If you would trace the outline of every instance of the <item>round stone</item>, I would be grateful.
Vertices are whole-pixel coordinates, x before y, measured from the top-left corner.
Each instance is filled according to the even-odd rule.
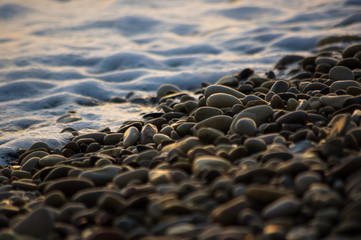
[[[249,138],[245,141],[244,145],[250,153],[254,153],[266,150],[267,148],[266,142],[261,139],[255,138]]]
[[[114,145],[119,143],[123,137],[123,134],[121,133],[109,133],[111,134],[107,134],[104,138],[104,145]]]
[[[285,92],[289,89],[289,85],[288,82],[287,82],[283,80],[279,80],[275,82],[272,86],[270,90],[271,91],[277,94],[278,93]]]
[[[346,47],[342,54],[343,58],[354,57],[354,56],[357,52],[361,51],[361,44],[357,44],[353,45]]]
[[[255,122],[253,119],[247,118],[241,118],[243,119],[239,119],[235,124],[232,124],[233,129],[232,127],[230,130],[232,133],[236,133],[242,135],[252,136],[256,135],[257,131],[257,127]]]
[[[354,75],[352,71],[348,68],[343,66],[336,66],[332,68],[331,69],[329,72],[329,77],[333,80],[354,80]]]
[[[125,132],[123,138],[123,144],[124,148],[129,148],[127,147],[131,146],[137,142],[140,134],[138,129],[135,127],[129,127]]]
[[[157,97],[160,98],[161,98],[169,94],[180,92],[181,92],[181,89],[175,85],[171,84],[164,84],[160,86],[157,90]]]
[[[68,197],[73,195],[75,193],[83,189],[88,188],[94,187],[94,185],[91,181],[87,179],[71,178],[64,178],[52,182],[47,185],[44,190],[45,194],[55,190],[58,190]]]
[[[121,168],[117,166],[107,166],[97,169],[92,169],[82,173],[78,176],[81,178],[86,178],[92,181],[95,185],[100,186],[102,186],[112,181],[113,177],[117,175],[121,170]]]
[[[148,123],[142,129],[140,133],[140,143],[143,144],[151,143],[153,139],[154,133],[155,135],[158,131],[157,127],[155,125]]]
[[[245,196],[239,196],[219,206],[214,209],[211,215],[212,215],[213,221],[218,222],[224,225],[236,224],[238,220],[238,215],[241,211],[249,206],[249,204],[246,199]]]
[[[223,93],[215,93],[208,97],[206,101],[206,105],[209,106],[213,107],[222,108],[231,107],[236,104],[240,104],[241,103],[239,99],[229,94]]]
[[[223,113],[223,111],[218,108],[212,107],[201,107],[197,109],[193,114],[197,121],[198,122],[202,121],[206,119],[215,116],[224,114]]]
[[[346,100],[351,98],[351,96],[347,95],[342,95],[338,96],[323,96],[319,98],[320,102],[326,106],[331,106],[335,108],[335,109],[339,109],[343,107]]]
[[[217,138],[225,136],[223,135],[225,134],[221,131],[214,128],[210,128],[206,127],[204,128],[202,128],[197,131],[197,136],[200,140],[205,142],[208,143],[213,143]]]
[[[317,182],[321,182],[321,176],[316,172],[310,171],[306,171],[298,174],[295,178],[295,186],[296,192],[301,193],[302,193],[308,189],[311,184]]]

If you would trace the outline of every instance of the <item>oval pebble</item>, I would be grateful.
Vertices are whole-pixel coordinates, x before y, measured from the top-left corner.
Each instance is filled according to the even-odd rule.
[[[215,93],[208,97],[206,101],[206,105],[209,106],[218,108],[222,108],[231,107],[236,104],[240,104],[241,103],[239,99],[229,94],[223,93]]]
[[[52,166],[56,164],[68,160],[65,157],[57,154],[52,154],[47,156],[46,156],[40,159],[38,163],[41,167],[50,166]]]
[[[253,136],[255,135],[257,131],[257,127],[255,121],[249,118],[241,118],[243,119],[239,119],[235,124],[232,123],[233,128],[229,129],[232,133],[236,133],[242,135]]]
[[[160,86],[157,90],[157,97],[160,98],[161,98],[169,94],[180,92],[181,92],[181,89],[175,85],[171,84],[164,84]]]
[[[351,86],[360,87],[360,85],[357,81],[349,80],[343,80],[341,81],[336,81],[330,85],[330,91],[332,92],[336,92],[336,91],[341,89],[343,90],[347,90],[348,87],[353,87]]]
[[[207,98],[212,95],[216,93],[224,93],[229,94],[237,98],[244,98],[245,96],[244,94],[238,91],[233,89],[233,88],[222,85],[211,85],[207,87],[204,92],[204,96]]]
[[[231,125],[233,119],[231,117],[224,115],[218,115],[206,119],[202,121],[197,123],[194,127],[195,130],[198,130],[202,128],[208,127],[217,129],[221,131],[226,132],[228,131]]]
[[[138,129],[135,127],[129,127],[125,132],[123,138],[123,144],[124,148],[128,148],[128,147],[133,145],[134,144],[138,141],[139,137],[140,134]]]
[[[214,169],[219,170],[227,170],[231,165],[231,163],[225,159],[220,157],[214,156],[209,156],[211,155],[207,156],[201,156],[196,158],[193,163],[193,172],[198,173],[205,169],[210,170]]]
[[[274,218],[279,217],[291,216],[297,214],[300,209],[301,205],[301,203],[298,199],[291,195],[287,195],[287,196],[282,197],[271,203],[263,209],[262,214],[266,219]]]
[[[354,75],[352,71],[348,68],[343,66],[336,66],[330,69],[332,70],[329,71],[329,75],[332,80],[354,80]]]
[[[263,123],[267,122],[270,117],[272,117],[273,113],[273,111],[272,107],[265,105],[258,105],[260,106],[256,106],[245,109],[235,116],[231,128],[234,128],[233,124],[236,124],[238,120],[243,118],[246,117],[253,119],[257,125],[258,126]]]
[[[149,170],[145,168],[140,168],[138,169],[132,170],[122,173],[120,173],[114,177],[113,182],[120,188],[125,186],[130,182],[135,180],[144,183],[148,181],[148,174]]]

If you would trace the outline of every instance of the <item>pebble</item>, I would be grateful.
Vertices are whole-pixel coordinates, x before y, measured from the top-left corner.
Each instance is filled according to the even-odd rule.
[[[137,169],[122,173],[120,173],[113,178],[113,183],[114,183],[119,187],[123,187],[127,185],[129,183],[133,181],[138,181],[136,182],[144,183],[148,181],[148,173],[149,173],[148,169],[142,168],[138,168],[140,169]]]
[[[85,178],[91,180],[94,184],[98,186],[102,186],[112,181],[112,180],[121,170],[119,167],[115,166],[106,166],[98,169],[94,169],[87,171],[84,172],[79,175],[80,178]]]
[[[263,123],[267,122],[269,118],[271,118],[273,114],[273,110],[270,106],[264,105],[258,105],[260,106],[256,106],[245,109],[235,116],[233,121],[232,124],[232,125],[236,124],[236,123],[239,119],[247,117],[254,120],[257,125],[258,126]],[[231,128],[234,128],[234,126],[231,126]]]
[[[324,96],[320,97],[320,103],[326,106],[331,106],[335,108],[335,109],[339,109],[342,108],[346,100],[350,99],[352,97],[348,95],[342,95],[340,96]]]
[[[135,127],[129,127],[125,132],[123,138],[123,146],[126,148],[135,144],[138,140],[140,135],[139,130]]]
[[[291,195],[287,195],[276,200],[265,207],[262,212],[263,217],[267,219],[275,218],[280,217],[292,216],[298,213],[300,209],[301,205],[301,201]]]
[[[353,57],[357,52],[361,51],[361,44],[354,44],[356,45],[351,45],[345,48],[343,52],[342,53],[342,57],[344,58]]]
[[[222,108],[231,107],[236,104],[240,104],[241,103],[239,99],[229,94],[223,93],[215,93],[208,97],[206,101],[206,105],[209,106],[218,108]]]
[[[307,117],[308,116],[306,112],[302,111],[292,111],[294,112],[289,112],[280,117],[276,120],[276,124],[280,126],[283,124],[290,124],[288,123],[296,124],[294,123],[301,124],[305,124]]]
[[[232,122],[233,129],[232,126],[230,130],[232,133],[236,133],[242,135],[252,136],[256,135],[257,131],[257,127],[255,121],[249,118],[241,118],[243,119],[239,119],[234,125]]]
[[[181,92],[181,89],[175,85],[171,84],[164,84],[160,86],[157,90],[157,97],[160,98],[161,98],[169,94]]]
[[[267,147],[266,143],[262,139],[254,138],[249,138],[245,141],[244,145],[249,153],[255,153],[263,151],[267,149]]]
[[[287,82],[283,80],[277,80],[272,86],[270,90],[271,91],[277,94],[277,93],[286,92],[288,91],[289,87],[289,86],[288,82]]]
[[[51,182],[47,185],[46,186],[44,190],[45,193],[49,193],[52,191],[57,190],[61,191],[64,195],[68,197],[73,195],[75,193],[82,189],[94,187],[94,185],[91,181],[86,179],[72,178],[63,178],[65,179],[61,179]]]
[[[332,68],[331,68],[329,72],[329,75],[332,80],[337,80],[335,81],[342,80],[354,80],[354,75],[352,71],[348,68],[343,66],[336,66]]]
[[[193,172],[198,173],[204,170],[221,170],[226,171],[231,165],[231,163],[225,159],[215,156],[199,156],[201,157],[197,157],[193,162],[193,168],[192,166]]]
[[[222,85],[209,85],[204,91],[204,96],[207,98],[216,93],[223,93],[231,95],[237,98],[244,98],[245,96],[244,94],[238,91],[233,89],[233,88]]]
[[[223,115],[223,111],[218,108],[212,107],[201,107],[196,110],[195,111],[193,114],[197,121],[198,122],[202,121],[208,118],[219,115]]]
[[[338,90],[347,90],[347,88],[352,87],[360,87],[360,85],[357,81],[349,80],[341,80],[339,81],[335,81],[335,82],[331,84],[330,89],[331,92],[336,92]]]
[[[143,144],[151,143],[153,139],[153,137],[157,132],[158,134],[158,130],[156,126],[152,124],[148,123],[142,129],[140,133],[140,143]],[[130,145],[132,145],[131,143]]]
[[[54,229],[54,219],[50,212],[45,208],[39,208],[28,215],[22,220],[16,224],[13,228],[14,232],[31,236],[37,238],[43,238],[47,236],[50,236],[50,234]]]
[[[311,184],[317,182],[321,182],[321,176],[316,172],[310,171],[306,171],[300,173],[296,176],[294,181],[295,183],[295,188],[296,192],[301,193],[302,193],[308,189]]]
[[[213,221],[221,223],[223,225],[229,225],[237,223],[237,218],[240,211],[245,208],[249,206],[249,204],[244,196],[239,196],[221,205],[214,209],[211,215],[212,215]]]
[[[199,130],[199,129],[208,127],[217,129],[221,131],[226,132],[229,130],[233,120],[231,117],[224,115],[216,115],[218,116],[213,116],[201,121],[197,123],[194,127],[195,130]]]

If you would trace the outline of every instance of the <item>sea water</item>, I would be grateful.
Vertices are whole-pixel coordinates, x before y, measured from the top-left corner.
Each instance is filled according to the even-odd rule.
[[[124,120],[141,118],[142,113],[151,111],[151,107],[128,103],[112,103],[111,99],[124,97],[131,92],[136,96],[142,97],[152,95],[161,84],[172,83],[187,91],[201,86],[202,81],[212,83],[224,75],[233,74],[246,67],[253,67],[258,75],[271,70],[278,59],[286,54],[308,55],[316,49],[318,40],[325,36],[336,35],[361,35],[361,0],[184,0],[0,0],[0,163],[5,164],[16,157],[16,149],[29,147],[34,142],[45,141],[52,147],[59,147],[69,139],[69,133],[60,133],[63,128],[70,127],[83,131],[90,131],[108,126],[115,132]],[[75,117],[72,122],[63,123],[58,119],[67,114]]]

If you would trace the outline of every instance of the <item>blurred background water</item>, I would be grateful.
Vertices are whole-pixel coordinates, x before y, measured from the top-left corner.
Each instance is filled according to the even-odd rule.
[[[279,58],[287,54],[295,54],[306,56],[317,47],[318,40],[325,36],[336,35],[361,35],[361,0],[187,0],[30,0],[0,0],[0,164],[16,156],[16,149],[28,147],[36,141],[46,141],[53,147],[60,147],[70,135],[59,132],[68,125],[79,130],[84,128],[95,129],[106,126],[115,131],[124,120],[138,117],[151,108],[129,103],[113,103],[112,99],[126,96],[132,90],[136,96],[146,96],[154,93],[158,86],[165,83],[173,83],[184,89],[200,87],[202,81],[214,82],[224,75],[235,73],[246,67],[251,67],[261,74],[272,69]],[[71,115],[73,122],[62,123],[59,117]]]

